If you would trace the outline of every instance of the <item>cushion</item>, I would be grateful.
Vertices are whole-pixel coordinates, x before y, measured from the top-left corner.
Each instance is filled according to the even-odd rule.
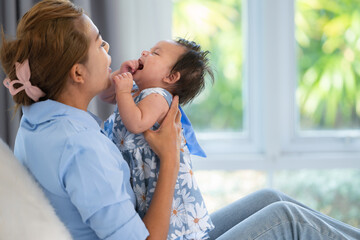
[[[15,239],[40,240],[44,239],[60,240],[71,239],[69,232],[57,216],[55,212],[38,184],[27,170],[15,157],[13,153],[2,139],[0,139],[0,239]]]

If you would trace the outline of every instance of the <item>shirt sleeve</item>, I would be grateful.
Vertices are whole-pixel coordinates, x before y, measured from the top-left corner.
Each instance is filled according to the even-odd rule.
[[[127,164],[114,144],[106,137],[100,133],[95,136],[88,133],[84,133],[71,138],[66,146],[62,159],[61,173],[63,186],[69,196],[71,201],[78,210],[82,218],[83,222],[89,225],[101,239],[145,239],[149,234],[142,220],[135,210],[133,199],[134,194],[131,188],[129,178],[129,169]]]

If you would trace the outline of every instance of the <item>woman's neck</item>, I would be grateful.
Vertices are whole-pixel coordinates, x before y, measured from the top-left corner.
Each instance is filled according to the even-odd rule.
[[[57,101],[70,106],[73,107],[86,111],[87,111],[88,106],[92,98],[87,96],[83,96],[85,95],[78,91],[74,91],[68,90],[67,91],[63,91],[56,100]]]

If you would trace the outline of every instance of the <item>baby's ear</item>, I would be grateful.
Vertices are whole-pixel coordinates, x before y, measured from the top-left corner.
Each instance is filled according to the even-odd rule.
[[[173,84],[177,82],[180,78],[181,76],[180,72],[174,72],[176,73],[172,73],[168,76],[163,79],[163,81],[169,84]]]

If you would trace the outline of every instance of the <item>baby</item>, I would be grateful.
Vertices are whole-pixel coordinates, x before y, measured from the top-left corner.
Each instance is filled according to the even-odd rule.
[[[148,129],[158,129],[169,109],[173,96],[178,95],[180,104],[184,105],[190,102],[205,88],[205,75],[209,74],[213,82],[213,74],[208,65],[207,51],[202,51],[197,43],[180,38],[175,41],[160,41],[149,51],[143,51],[139,60],[130,60],[123,63],[120,69],[121,74],[116,74],[113,78],[116,96],[117,108],[114,113],[105,123],[105,129],[109,136],[118,147],[124,158],[128,162],[131,172],[131,183],[137,199],[136,209],[140,216],[144,216],[150,204],[155,188],[158,176],[160,161],[145,140],[142,133]],[[183,138],[181,148],[180,167],[176,184],[172,207],[168,239],[206,239],[210,230],[214,228],[193,175],[190,154],[205,156],[197,142],[190,123],[182,110]],[[115,96],[114,94],[101,97],[106,101],[112,102]]]

